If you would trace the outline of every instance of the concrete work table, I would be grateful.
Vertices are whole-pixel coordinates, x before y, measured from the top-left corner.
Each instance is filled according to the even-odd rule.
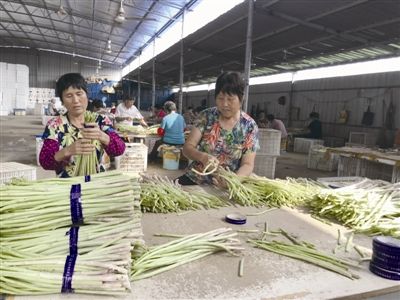
[[[381,278],[368,271],[368,262],[364,262],[359,270],[351,268],[361,278],[357,280],[353,280],[310,264],[255,248],[245,242],[249,238],[256,238],[258,234],[238,233],[245,249],[242,253],[244,257],[244,277],[238,277],[238,266],[240,257],[234,257],[225,253],[214,254],[147,279],[132,282],[132,294],[122,297],[105,297],[94,295],[83,295],[77,294],[59,295],[22,296],[14,297],[18,300],[91,299],[227,299],[330,299],[334,298],[347,299],[363,299],[390,293],[394,300],[400,296],[400,282]],[[331,254],[336,245],[338,227],[343,233],[349,231],[343,227],[335,224],[330,226],[312,218],[308,213],[286,208],[273,210],[260,215],[247,217],[247,225],[232,225],[225,222],[224,217],[227,213],[238,212],[245,214],[263,212],[267,208],[241,207],[231,206],[217,209],[185,212],[181,213],[159,214],[145,213],[142,221],[145,240],[148,246],[168,242],[170,238],[152,236],[156,233],[190,234],[203,232],[222,227],[230,227],[234,229],[258,229],[263,230],[264,222],[268,221],[270,230],[281,228],[297,236],[302,240],[311,242],[319,249]],[[355,235],[354,243],[372,249],[371,238],[363,235]],[[358,260],[359,255],[353,250],[346,254],[341,249],[338,253]],[[12,296],[5,299],[14,299]]]

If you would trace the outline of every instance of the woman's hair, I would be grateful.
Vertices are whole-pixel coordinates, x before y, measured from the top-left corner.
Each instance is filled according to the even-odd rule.
[[[102,100],[95,100],[91,103],[93,103],[93,107],[96,108],[104,108],[104,104]]]
[[[130,101],[136,102],[135,101],[135,97],[131,97],[127,96],[123,98],[123,102]]]
[[[224,72],[218,76],[215,86],[215,99],[219,93],[222,92],[231,95],[237,95],[239,99],[240,102],[242,102],[244,93],[245,84],[244,80],[242,76],[239,72]]]
[[[266,120],[273,121],[275,118],[273,114],[269,114],[265,117],[268,119]]]
[[[166,101],[164,104],[164,107],[165,111],[169,113],[173,111],[176,111],[176,106],[174,102],[170,101]]]
[[[68,73],[61,76],[56,83],[56,94],[61,100],[63,103],[62,95],[64,91],[71,87],[78,89],[84,90],[87,95],[87,88],[85,80],[81,74],[79,73]]]

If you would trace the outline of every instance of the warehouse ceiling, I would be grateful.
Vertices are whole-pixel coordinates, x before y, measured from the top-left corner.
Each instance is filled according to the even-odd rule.
[[[268,75],[320,66],[334,65],[372,59],[400,56],[400,0],[258,0],[254,3],[252,49],[251,76]],[[63,52],[73,55],[86,57],[119,66],[124,66],[136,56],[171,24],[180,20],[183,11],[187,9],[195,10],[199,0],[124,0],[121,7],[121,0],[0,0],[0,46],[26,47]],[[183,43],[184,79],[185,85],[208,83],[223,70],[244,70],[247,25],[248,19],[248,2],[245,1],[196,32],[185,38]],[[156,57],[155,69],[156,83],[161,86],[175,86],[179,83],[180,43],[177,43]],[[152,83],[153,62],[149,61],[140,67],[140,78],[142,82]],[[137,79],[139,70],[134,70],[126,77]]]
[[[75,56],[80,56],[100,60],[104,63],[108,63],[121,66],[139,50],[178,18],[184,9],[191,9],[195,6],[196,0],[81,0],[0,0],[0,46],[27,47],[37,49],[59,51]]]

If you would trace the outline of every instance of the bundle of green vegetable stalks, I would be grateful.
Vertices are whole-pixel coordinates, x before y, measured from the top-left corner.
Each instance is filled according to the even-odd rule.
[[[313,199],[309,204],[316,215],[336,220],[348,226],[358,232],[374,235],[382,234],[396,237],[400,237],[400,183],[390,183],[382,181],[372,180],[367,179],[358,183],[346,187],[335,189],[322,189]]]
[[[30,251],[24,251],[1,245],[0,250],[0,293],[5,294],[24,295],[47,294],[60,293],[64,286],[63,283],[66,279],[64,273],[67,257],[63,255],[46,254],[48,255],[37,254]],[[130,255],[131,244],[127,242],[124,244],[118,245],[118,249],[112,246],[105,246],[75,257],[75,261],[73,273],[70,279],[71,289],[67,292],[112,295],[125,294],[130,291],[129,271],[131,262]]]
[[[130,253],[134,242],[141,242],[141,214],[139,206],[140,188],[137,177],[129,177],[116,172],[92,175],[88,183],[83,176],[65,179],[50,179],[27,182],[19,180],[13,181],[10,185],[0,188],[1,195],[0,208],[1,227],[0,232],[0,293],[15,294],[35,294],[58,293],[64,288],[64,282],[71,282],[71,290],[67,287],[67,292],[115,295],[130,292],[129,278],[131,263]],[[71,185],[81,183],[81,199],[83,220],[82,224],[71,226],[70,191]],[[70,270],[69,274],[65,274],[66,270]]]
[[[160,124],[153,125],[147,128],[144,127],[140,125],[131,125],[121,124],[117,124],[116,127],[117,130],[123,133],[127,132],[131,133],[140,134],[153,135],[157,135],[157,131],[160,126]]]
[[[238,252],[243,249],[240,245],[240,241],[235,238],[237,232],[232,232],[232,228],[221,228],[207,232],[185,236],[167,235],[164,236],[174,236],[179,238],[168,243],[157,246],[146,248],[141,245],[136,246],[132,254],[133,261],[131,271],[131,279],[135,281],[153,276],[181,265],[201,258],[217,252],[224,251],[236,256]]]
[[[229,198],[242,205],[247,206],[259,206],[266,205],[276,207],[286,206],[291,207],[302,204],[310,200],[315,194],[319,192],[322,186],[313,181],[302,178],[296,179],[291,178],[283,179],[271,179],[254,175],[245,177],[241,177],[230,171],[222,168],[219,168],[217,172],[219,176],[225,180],[229,193]]]
[[[154,175],[150,176],[142,176],[141,189],[141,207],[143,211],[159,213],[176,212],[182,210],[193,210],[203,208],[214,208],[223,206],[226,204],[222,200],[215,196],[200,192],[191,191],[190,193],[182,189],[181,185],[165,177]]]
[[[97,169],[98,161],[96,150],[94,150],[91,154],[85,155],[75,155],[75,163],[74,176],[80,176],[89,175],[97,173]],[[86,111],[84,115],[84,119],[85,123],[94,123],[98,117],[97,113]],[[95,146],[98,150],[101,146],[99,140],[93,140],[92,142]]]

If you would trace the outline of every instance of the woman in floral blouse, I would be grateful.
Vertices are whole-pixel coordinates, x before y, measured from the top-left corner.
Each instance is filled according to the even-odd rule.
[[[96,151],[97,160],[96,171],[100,172],[105,170],[101,163],[105,151],[110,156],[118,156],[124,153],[125,149],[125,144],[115,132],[112,127],[112,123],[108,117],[95,114],[95,121],[90,123],[85,123],[85,116],[88,103],[86,84],[84,78],[79,73],[69,73],[61,76],[56,85],[56,91],[67,110],[66,114],[52,118],[48,123],[43,134],[44,143],[39,158],[41,166],[47,170],[55,170],[58,177],[70,177],[75,175],[76,159],[76,155],[88,155]]]
[[[239,72],[224,72],[217,79],[215,87],[215,93],[216,107],[206,109],[202,111],[196,120],[189,136],[185,143],[183,150],[184,155],[193,161],[187,173],[179,178],[179,183],[183,185],[188,185],[206,183],[213,183],[219,185],[224,185],[217,178],[211,175],[205,176],[199,175],[190,170],[193,168],[201,172],[207,164],[213,161],[218,163],[222,167],[228,168],[240,176],[247,176],[251,174],[253,170],[256,151],[259,147],[258,138],[258,128],[255,121],[251,117],[241,110],[245,83]]]

